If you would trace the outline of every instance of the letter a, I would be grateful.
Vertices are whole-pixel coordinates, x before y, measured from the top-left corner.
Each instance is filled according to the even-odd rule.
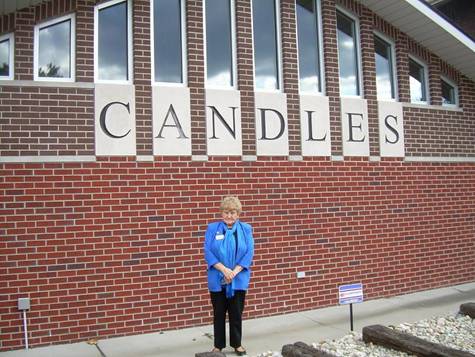
[[[188,138],[185,134],[179,121],[175,111],[172,104],[171,103],[162,126],[159,133],[155,138],[164,138],[162,135],[163,129],[166,127],[173,127],[177,128],[179,134],[177,138],[183,139],[187,139]],[[170,114],[175,124],[176,125],[170,125],[166,124],[168,118]]]

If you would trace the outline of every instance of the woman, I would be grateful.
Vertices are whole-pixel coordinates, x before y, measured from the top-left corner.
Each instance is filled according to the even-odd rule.
[[[204,251],[208,269],[208,286],[213,307],[214,337],[214,352],[220,351],[226,346],[225,323],[227,311],[229,316],[230,334],[230,344],[234,349],[237,355],[242,356],[247,353],[241,344],[242,328],[242,314],[244,306],[246,291],[249,285],[250,275],[250,266],[252,262],[254,251],[254,244],[251,226],[239,220],[242,206],[238,198],[230,196],[222,199],[221,206],[222,221],[214,222],[209,224],[205,235]]]

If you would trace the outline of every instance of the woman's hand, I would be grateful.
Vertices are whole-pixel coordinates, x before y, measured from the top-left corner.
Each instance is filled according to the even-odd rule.
[[[234,274],[234,276],[238,275],[243,269],[243,267],[239,265],[236,265],[233,270]]]
[[[232,281],[235,276],[236,275],[234,271],[226,267],[224,267],[224,270],[222,272],[224,276],[226,283],[228,283],[228,284]]]
[[[235,271],[228,268],[221,263],[218,263],[213,266],[222,273],[224,277],[226,283],[229,284],[237,274]]]

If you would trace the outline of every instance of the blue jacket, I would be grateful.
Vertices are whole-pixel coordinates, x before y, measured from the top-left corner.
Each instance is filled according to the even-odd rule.
[[[227,228],[225,222],[214,222],[209,224],[205,234],[204,253],[208,268],[207,272],[208,278],[208,289],[213,292],[218,292],[222,290],[221,282],[222,274],[213,266],[220,261],[217,258],[220,245],[225,240],[221,239],[216,239],[216,236],[224,235]],[[236,257],[236,264],[244,268],[234,279],[234,290],[248,290],[251,272],[250,267],[251,266],[254,252],[254,243],[251,225],[238,221],[241,227],[245,237],[238,237],[238,245]],[[234,267],[227,267],[233,270]]]

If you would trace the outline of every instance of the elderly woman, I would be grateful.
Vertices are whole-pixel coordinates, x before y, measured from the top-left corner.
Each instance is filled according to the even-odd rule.
[[[247,351],[241,346],[242,326],[242,315],[244,307],[246,291],[248,289],[251,271],[250,270],[254,252],[254,244],[251,226],[239,220],[242,206],[238,198],[230,196],[223,199],[221,203],[222,220],[209,224],[205,235],[204,252],[208,268],[208,287],[210,292],[214,319],[214,352],[221,351],[226,345],[225,323],[227,311],[229,316],[230,344],[234,349],[236,354],[240,356],[245,355]]]

